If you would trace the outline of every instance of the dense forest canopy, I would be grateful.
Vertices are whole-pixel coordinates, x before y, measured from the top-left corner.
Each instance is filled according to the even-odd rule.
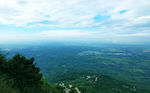
[[[0,55],[0,83],[3,88],[0,89],[2,93],[9,93],[9,91],[14,91],[14,93],[47,93],[51,92],[56,93],[71,93],[130,93],[149,93],[149,79],[140,77],[147,77],[149,76],[148,72],[149,68],[149,47],[145,47],[131,46],[111,46],[107,45],[103,46],[83,46],[53,45],[46,45],[48,46],[42,45],[44,46],[26,46],[18,48],[14,48],[6,47],[1,49],[3,54]],[[20,53],[26,56],[24,56],[15,53]],[[8,88],[8,92],[7,92],[6,88]],[[8,56],[4,56],[4,54]],[[144,66],[145,68],[141,67]]]

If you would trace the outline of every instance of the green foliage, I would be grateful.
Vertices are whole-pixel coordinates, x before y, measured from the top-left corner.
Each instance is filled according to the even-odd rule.
[[[6,59],[4,55],[0,54],[0,71],[2,72],[6,70],[5,67],[6,63]]]
[[[36,68],[36,64],[34,64],[34,58],[28,59],[27,59],[23,56],[19,54],[17,54],[12,58],[8,60],[4,55],[0,54],[0,93],[52,93],[59,93],[63,92],[55,86],[53,86],[47,83],[42,80],[42,73],[41,75],[40,70],[37,66]]]
[[[1,74],[0,75],[0,93],[20,93],[19,90],[20,89],[14,88],[14,83],[13,79],[8,79],[7,75]]]
[[[17,86],[18,87],[22,90],[20,91],[24,91],[24,88],[28,88],[33,87],[37,88],[40,87],[42,75],[40,72],[40,69],[33,64],[34,60],[34,58],[28,59],[25,58],[25,57],[18,54],[16,55],[8,62],[9,64],[7,71],[9,76],[10,77],[14,79]]]

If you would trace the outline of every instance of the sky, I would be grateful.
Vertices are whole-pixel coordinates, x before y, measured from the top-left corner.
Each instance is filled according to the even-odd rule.
[[[127,42],[131,43],[135,43],[150,42],[150,0],[0,0],[0,42],[24,41],[53,40],[93,40],[105,42],[122,43]]]

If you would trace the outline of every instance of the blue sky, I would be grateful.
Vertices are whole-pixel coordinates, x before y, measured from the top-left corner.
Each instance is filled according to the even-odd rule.
[[[148,0],[91,0],[0,0],[0,42],[6,41],[10,42],[14,41],[43,40],[97,40],[107,42],[113,42],[117,43],[124,42],[149,42],[150,40],[150,1]]]

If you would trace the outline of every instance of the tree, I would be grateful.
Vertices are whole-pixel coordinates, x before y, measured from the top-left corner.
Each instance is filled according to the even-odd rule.
[[[13,78],[17,87],[21,90],[19,91],[23,91],[21,92],[25,91],[26,88],[35,88],[40,87],[41,83],[42,83],[41,79],[42,77],[42,73],[41,75],[40,70],[37,66],[36,68],[36,64],[34,64],[34,58],[28,59],[27,59],[23,56],[19,54],[16,54],[13,58],[9,60],[8,65],[9,63],[7,70],[9,77]]]
[[[4,72],[6,69],[6,57],[4,55],[0,54],[0,72]]]

